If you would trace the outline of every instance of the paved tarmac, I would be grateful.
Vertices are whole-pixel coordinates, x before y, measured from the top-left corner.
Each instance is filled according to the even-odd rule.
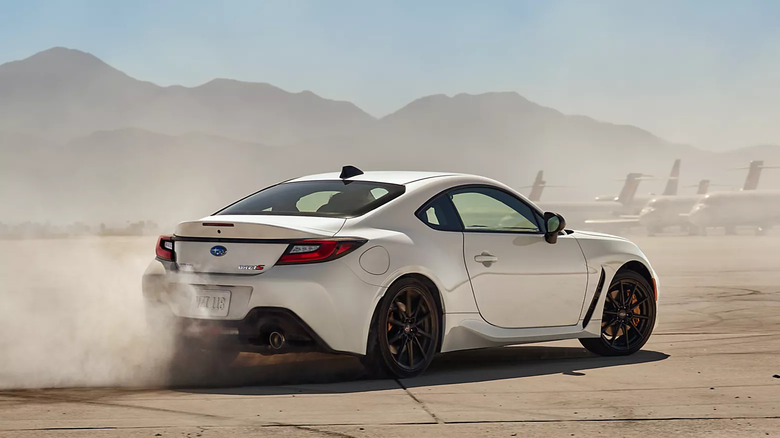
[[[574,340],[454,353],[438,357],[424,376],[405,380],[365,380],[355,358],[314,354],[262,357],[242,354],[225,374],[173,389],[91,388],[0,390],[0,437],[141,437],[290,436],[371,437],[446,436],[450,438],[482,436],[518,437],[583,436],[726,436],[780,436],[780,236],[635,237],[657,269],[663,285],[657,329],[644,349],[631,357],[607,358],[591,355]]]

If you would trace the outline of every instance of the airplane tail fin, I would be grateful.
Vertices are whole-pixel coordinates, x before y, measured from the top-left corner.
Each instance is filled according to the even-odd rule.
[[[619,195],[616,200],[623,205],[627,205],[632,203],[638,189],[639,184],[641,180],[644,175],[640,173],[629,173],[626,178],[624,185]]]
[[[540,200],[542,193],[546,183],[543,178],[543,170],[539,170],[537,174],[532,186],[531,187],[531,191],[529,195],[529,199],[534,202],[536,202]]]
[[[699,183],[696,195],[703,195],[707,194],[710,184],[710,180],[706,179],[702,179]]]
[[[677,158],[674,163],[668,180],[667,181],[664,191],[661,195],[668,196],[673,195],[677,195],[678,191],[679,176],[681,160]]]
[[[743,191],[748,190],[755,190],[757,189],[762,170],[765,169],[776,169],[780,168],[780,167],[764,166],[763,164],[763,160],[755,160],[750,162],[748,169],[748,174],[742,189]]]
[[[755,190],[757,189],[761,173],[763,166],[763,160],[755,160],[750,162],[748,170],[748,174],[744,184],[742,190]]]

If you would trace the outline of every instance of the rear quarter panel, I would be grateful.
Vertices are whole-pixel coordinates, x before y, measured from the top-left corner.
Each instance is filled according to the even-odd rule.
[[[357,251],[362,253],[377,246],[383,247],[389,253],[389,265],[387,271],[380,275],[370,274],[360,266],[359,257],[350,257],[350,265],[356,275],[369,284],[381,286],[383,291],[399,278],[408,274],[420,274],[430,279],[439,291],[444,313],[478,313],[463,258],[463,236],[461,232],[442,231],[431,228],[416,217],[415,213],[423,204],[444,190],[455,185],[491,181],[486,179],[482,181],[473,177],[461,176],[448,176],[421,180],[407,184],[407,193],[365,216],[348,220],[337,236],[353,236],[369,239],[368,243]],[[381,295],[374,298],[376,303],[381,299]]]

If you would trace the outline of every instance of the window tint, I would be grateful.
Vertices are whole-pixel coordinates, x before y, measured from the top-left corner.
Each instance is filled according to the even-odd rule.
[[[483,187],[461,189],[451,193],[452,201],[466,231],[531,232],[540,232],[539,221],[535,212],[526,204],[517,198],[501,190]]]
[[[352,217],[364,214],[403,194],[406,189],[401,185],[361,181],[303,181],[279,184],[265,189],[241,200],[216,213],[220,215],[281,215],[337,217]]]
[[[429,203],[417,213],[418,218],[432,228],[439,230],[452,231],[460,231],[461,227],[459,221],[450,201],[448,196],[442,195]]]

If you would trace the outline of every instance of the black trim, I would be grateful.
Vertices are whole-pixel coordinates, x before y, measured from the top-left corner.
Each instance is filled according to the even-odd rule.
[[[171,245],[174,247],[170,250],[164,247],[164,242],[169,241],[174,242],[174,236],[170,235],[171,236],[166,235],[164,236],[159,236],[157,246],[162,249],[171,253],[171,258],[169,259],[162,258],[156,254],[157,251],[155,251],[155,257],[156,260],[172,262],[176,262],[176,258],[175,245]]]
[[[252,345],[266,345],[262,335],[274,330],[281,330],[289,342],[300,344],[314,343],[313,348],[307,350],[303,349],[296,349],[296,351],[314,351],[335,352],[329,345],[317,335],[315,331],[296,314],[289,309],[276,307],[257,307],[250,310],[239,326],[239,339],[245,343]],[[274,352],[284,352],[284,348]],[[295,333],[298,329],[301,332]]]
[[[513,231],[490,230],[470,229],[467,230],[465,229],[461,231],[464,233],[493,234],[511,234],[534,235],[538,235],[543,236],[545,233],[542,231],[519,231],[521,230]]]
[[[351,253],[366,243],[367,239],[348,237],[335,237],[331,238],[325,237],[321,238],[275,239],[228,238],[197,237],[181,236],[173,236],[172,241],[179,241],[213,243],[237,243],[260,244],[287,244],[288,246],[274,265],[275,266],[283,266],[321,263],[339,259]],[[279,260],[291,250],[293,246],[307,242],[308,241],[334,241],[354,243],[356,245],[347,251],[320,260],[295,262],[291,263],[287,262],[280,263]],[[236,273],[209,273],[209,275],[232,275]],[[156,260],[165,261],[157,256]],[[258,275],[263,272],[257,272]]]
[[[176,241],[203,242],[226,243],[267,243],[288,244],[305,239],[292,239],[288,238],[280,239],[265,239],[243,238],[230,238],[208,237],[175,236],[171,240]]]
[[[255,307],[249,311],[242,320],[217,320],[177,317],[180,329],[184,329],[189,325],[215,326],[238,329],[238,335],[221,335],[216,345],[208,339],[189,337],[191,341],[201,341],[210,348],[231,347],[237,348],[241,351],[254,352],[264,354],[280,354],[294,352],[308,352],[345,353],[334,350],[306,323],[296,314],[289,309],[278,307]],[[285,344],[281,349],[275,350],[268,343],[268,335],[273,331],[278,331],[286,337]],[[181,331],[186,334],[186,329]]]
[[[604,285],[605,279],[605,272],[602,267],[600,278],[598,283],[596,289],[594,296],[583,321],[582,326],[584,329],[590,321],[594,312]]]
[[[442,192],[430,199],[414,212],[415,216],[426,225],[431,228],[440,231],[451,231],[462,232],[463,228],[463,224],[450,198],[445,196]],[[453,224],[458,224],[455,229],[439,225],[433,224],[427,221],[426,212],[430,208],[441,199],[444,199],[445,214]]]
[[[281,216],[304,217],[318,217],[348,219],[362,216],[383,206],[400,197],[406,193],[406,186],[402,184],[389,183],[376,181],[366,181],[362,180],[358,181],[324,179],[320,180],[305,180],[301,181],[289,180],[264,188],[240,199],[214,213],[211,216],[233,215],[238,216]],[[299,212],[295,214],[291,214],[287,212],[276,213],[272,212],[234,213],[224,213],[224,211],[245,200],[271,188],[284,184],[295,184],[312,183],[315,182],[340,182],[346,185],[353,184],[373,184],[387,188],[392,187],[398,190],[381,197],[356,210],[351,215],[333,214],[327,214],[315,212]]]
[[[294,180],[298,178],[294,178],[287,180],[268,186],[250,194],[245,196],[246,197],[241,198],[230,204],[211,214],[211,216],[216,216],[222,211],[260,192],[279,185],[280,185]]]
[[[441,191],[432,197],[414,212],[415,216],[428,226],[438,231],[454,231],[466,233],[484,233],[507,234],[543,235],[545,228],[544,224],[542,220],[543,214],[534,204],[527,202],[520,197],[504,188],[489,184],[465,184],[454,186]],[[451,196],[448,196],[452,210],[453,209],[460,224],[460,229],[455,230],[440,228],[436,228],[424,220],[421,215],[427,208],[441,196],[449,195],[455,191],[471,188],[487,188],[496,190],[504,193],[516,199],[520,202],[528,206],[531,211],[536,214],[535,219],[539,231],[534,232],[530,231],[509,231],[487,230],[474,230],[472,229],[466,230],[461,218],[457,211],[457,209],[452,202]]]

